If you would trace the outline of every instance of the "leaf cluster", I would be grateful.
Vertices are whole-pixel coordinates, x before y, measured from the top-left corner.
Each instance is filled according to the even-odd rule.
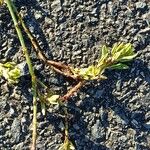
[[[14,62],[9,62],[2,64],[1,62],[0,65],[0,76],[3,76],[7,81],[8,79],[8,82],[12,84],[17,83],[18,83],[18,79],[21,75],[21,71],[20,70]]]
[[[106,77],[102,75],[106,68],[117,69],[128,69],[128,66],[123,62],[127,62],[130,61],[138,55],[134,53],[134,50],[131,43],[126,43],[128,44],[122,43],[117,43],[113,45],[112,49],[104,45],[101,50],[101,54],[96,65],[92,65],[86,68],[72,68],[72,73],[73,71],[74,75],[79,76],[83,79],[86,80],[105,79],[106,79]]]

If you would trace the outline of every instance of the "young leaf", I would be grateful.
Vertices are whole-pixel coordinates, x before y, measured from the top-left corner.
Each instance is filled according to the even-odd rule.
[[[109,68],[114,69],[128,69],[129,67],[127,65],[120,63],[116,64],[115,64],[109,67]]]
[[[3,67],[9,68],[13,68],[16,64],[13,62],[5,62],[7,63],[3,64]]]
[[[114,55],[114,54],[118,52],[123,48],[124,44],[122,43],[115,43],[113,46],[111,53]]]
[[[67,140],[65,140],[65,141],[58,150],[75,150],[75,148],[71,141]]]
[[[108,49],[105,44],[102,48],[102,51],[101,58],[104,58],[108,53]]]
[[[53,95],[49,97],[48,96],[47,101],[51,104],[59,104],[59,97],[61,96],[57,95]]]
[[[118,43],[115,43],[113,46],[111,53],[114,54],[115,54],[117,49]]]
[[[125,62],[130,61],[138,55],[136,54],[132,54],[134,55],[128,56],[123,57],[117,61],[121,62]]]
[[[116,45],[112,52],[112,56],[113,60],[120,62],[129,61],[133,59],[135,56],[136,58],[136,55],[133,50],[133,48],[131,44],[131,43],[124,44],[122,42],[119,46],[118,44],[118,48]]]
[[[18,79],[21,75],[21,70],[18,68],[14,62],[8,62],[4,64],[0,64],[0,76],[2,76],[7,80],[9,81],[7,82],[14,84],[12,83],[17,83],[18,81]]]
[[[14,80],[19,78],[21,74],[21,72],[18,68],[14,68],[14,69],[9,71],[8,74],[10,77],[10,78],[14,79]]]
[[[104,64],[108,57],[108,53],[106,54],[105,55],[105,56],[98,61],[97,67],[99,67]]]

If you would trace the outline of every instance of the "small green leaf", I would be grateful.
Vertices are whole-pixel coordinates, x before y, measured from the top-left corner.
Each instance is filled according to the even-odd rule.
[[[121,62],[125,62],[130,61],[136,57],[137,55],[138,54],[134,54],[130,56],[127,56],[123,57],[117,61]]]
[[[113,46],[111,53],[114,54],[116,53],[116,48],[117,50],[118,43],[115,43]]]
[[[107,52],[107,55],[106,53],[104,57],[101,57],[100,61],[99,59],[98,62],[97,67],[99,67],[104,64],[107,59],[109,54]]]
[[[75,148],[71,141],[67,140],[65,140],[65,141],[58,150],[75,150]]]
[[[18,78],[21,76],[21,70],[18,68],[14,62],[8,62],[4,64],[0,63],[0,76],[2,76],[7,80],[9,81],[7,82],[14,84],[12,83],[17,83],[18,82]]]
[[[16,79],[20,77],[21,76],[21,72],[18,68],[14,68],[14,69],[9,71],[8,74],[11,78]]]
[[[59,104],[59,100],[60,96],[58,95],[53,95],[49,97],[48,96],[47,101],[51,104]]]
[[[115,43],[113,46],[111,53],[114,55],[114,54],[118,52],[123,48],[124,44],[125,43]]]
[[[127,65],[120,63],[116,64],[115,64],[109,67],[109,68],[114,69],[128,69],[129,67]]]
[[[5,67],[8,68],[13,68],[16,64],[13,62],[8,62],[2,65]]]
[[[101,58],[105,57],[108,53],[108,49],[105,44],[102,48],[102,51]]]
[[[114,61],[119,62],[123,62],[132,60],[135,56],[136,58],[136,53],[135,55],[134,50],[131,44],[132,43],[123,44],[122,42],[119,46],[118,44],[118,48],[117,45],[114,46],[112,52],[112,57]]]

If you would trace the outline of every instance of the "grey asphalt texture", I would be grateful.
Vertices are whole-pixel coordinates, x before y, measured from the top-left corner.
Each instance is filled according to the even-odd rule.
[[[78,150],[150,150],[150,0],[55,0],[14,0],[16,6],[24,15],[24,20],[26,24],[37,39],[44,52],[49,59],[57,60],[76,67],[86,67],[96,61],[100,53],[101,47],[104,43],[110,47],[115,43],[120,41],[132,43],[138,55],[135,60],[128,64],[131,67],[127,70],[106,70],[105,74],[109,79],[99,82],[97,81],[89,82],[75,95],[69,100],[68,107],[70,118],[70,125],[69,130],[70,138]],[[28,150],[31,142],[32,114],[32,105],[31,82],[30,76],[12,20],[6,6],[0,6],[0,61],[4,59],[8,61],[15,61],[22,68],[23,72],[18,84],[13,86],[8,84],[4,78],[0,78],[0,150]],[[46,117],[42,115],[39,103],[38,108],[38,129],[37,150],[58,150],[63,140],[63,131],[64,127],[62,115],[62,110],[56,106],[52,106],[48,107]],[[36,75],[45,83],[59,94],[63,95],[72,84],[73,82],[58,74],[51,70],[40,62],[37,58],[26,35],[24,35],[35,69]]]

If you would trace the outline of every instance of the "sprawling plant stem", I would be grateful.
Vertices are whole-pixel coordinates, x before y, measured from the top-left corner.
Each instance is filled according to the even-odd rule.
[[[25,55],[26,61],[28,65],[29,71],[32,79],[32,83],[33,97],[33,126],[32,141],[33,142],[32,145],[31,149],[34,150],[36,149],[36,138],[37,122],[37,116],[36,118],[37,112],[37,92],[36,90],[37,86],[36,77],[34,71],[29,55],[28,51],[25,44],[21,30],[19,27],[16,15],[18,15],[13,12],[15,12],[13,8],[13,2],[12,4],[11,0],[5,0],[6,3],[9,10],[15,26],[18,36],[19,39],[21,44],[24,55]]]
[[[76,80],[79,80],[78,84],[76,85],[72,88],[61,98],[63,101],[67,101],[75,92],[83,86],[85,82],[78,77],[73,75],[71,70],[69,66],[64,64],[60,62],[57,62],[52,60],[48,60],[48,58],[43,54],[41,49],[36,39],[32,34],[28,28],[26,26],[23,20],[21,15],[18,12],[15,6],[13,5],[14,10],[15,10],[17,15],[18,15],[19,20],[24,30],[28,36],[31,42],[38,57],[38,58],[48,65],[57,72],[67,77],[69,77]],[[38,80],[38,82],[42,82],[40,81]]]
[[[39,59],[43,61],[45,64],[49,65],[52,69],[61,74],[67,77],[73,78],[73,79],[77,80],[78,78],[74,76],[72,72],[70,67],[69,66],[64,64],[65,63],[58,62],[51,60],[48,59],[42,51],[36,39],[32,34],[28,28],[26,26],[21,16],[17,11],[16,7],[13,4],[13,6],[15,10],[18,15],[19,20],[24,30],[28,36],[32,44],[37,55]]]

